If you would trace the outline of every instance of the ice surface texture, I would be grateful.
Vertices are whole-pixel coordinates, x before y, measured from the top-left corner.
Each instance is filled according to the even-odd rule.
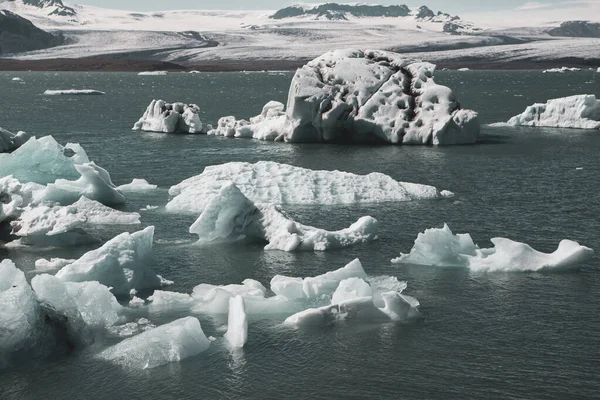
[[[437,84],[432,80],[436,65],[404,58],[396,53],[374,50],[335,50],[320,56],[298,70],[292,80],[285,114],[281,103],[271,102],[266,105],[260,115],[248,121],[227,117],[221,119],[216,129],[209,133],[231,137],[252,137],[265,140],[284,140],[290,142],[382,142],[396,144],[430,144],[437,145],[470,144],[475,142],[480,132],[478,117],[474,111],[461,109],[451,89]]]
[[[517,126],[526,126],[547,127],[589,129],[600,129],[600,101],[593,95],[577,95],[563,98],[553,99],[544,104],[538,103],[528,107],[523,113],[512,118],[507,123]]]
[[[203,173],[188,179],[170,188],[169,194],[174,197],[166,206],[167,211],[198,214],[202,213],[213,197],[217,195],[224,186],[234,183],[249,200],[256,204],[303,204],[320,205],[367,203],[432,199],[445,197],[435,187],[411,183],[399,182],[386,175],[379,173],[372,173],[368,175],[357,175],[345,172],[312,170],[274,162],[261,161],[254,164],[239,162],[235,162],[206,167]]]
[[[147,108],[145,112],[138,122],[134,125],[133,130],[172,133],[186,133],[193,134],[202,132],[203,125],[198,115],[199,107],[194,104],[186,104],[178,102],[171,104],[161,100],[153,100]]]
[[[495,247],[488,249],[479,249],[468,234],[454,234],[446,224],[442,229],[433,228],[419,234],[412,249],[409,254],[403,254],[398,258],[391,261],[395,263],[403,263],[444,267],[466,267],[474,271],[490,272],[499,271],[560,271],[577,269],[593,257],[594,251],[573,241],[567,240],[561,241],[556,251],[548,254],[537,251],[526,244],[517,242],[504,238],[498,238],[490,239]]]
[[[239,189],[233,184],[228,184],[212,199],[198,219],[190,228],[190,232],[199,235],[199,242],[204,243],[213,241],[234,240],[250,238],[267,241],[265,249],[270,250],[276,249],[285,251],[304,250],[313,250],[322,251],[330,249],[340,248],[377,239],[378,222],[373,217],[364,217],[348,228],[338,231],[332,232],[298,223],[287,216],[277,205],[257,206],[245,197]]]

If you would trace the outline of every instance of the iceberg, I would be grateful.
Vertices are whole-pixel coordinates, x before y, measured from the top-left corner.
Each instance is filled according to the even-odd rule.
[[[577,95],[568,97],[548,100],[546,104],[538,103],[528,107],[523,113],[512,118],[507,123],[514,126],[550,127],[559,128],[596,129],[600,129],[600,102],[595,95]]]
[[[251,138],[263,140],[279,141],[283,139],[282,135],[286,128],[287,120],[286,113],[284,112],[285,104],[274,101],[270,101],[264,106],[260,115],[253,117],[248,121],[244,120],[237,120],[232,116],[220,118],[216,128],[208,131],[208,135],[242,138]]]
[[[250,279],[245,279],[241,285],[233,284],[221,286],[206,284],[201,284],[194,287],[192,295],[194,302],[192,312],[211,314],[227,314],[229,310],[229,301],[231,297],[242,296],[247,303],[252,299],[259,301],[265,301],[266,289],[260,282]]]
[[[148,297],[149,306],[154,309],[184,310],[186,310],[190,308],[193,302],[193,298],[188,294],[175,292],[155,290],[152,296]]]
[[[312,170],[268,161],[261,161],[254,164],[239,162],[234,162],[206,167],[203,173],[185,180],[169,189],[169,194],[174,197],[166,206],[167,211],[200,214],[223,187],[232,183],[251,201],[256,204],[304,204],[319,205],[368,203],[436,199],[449,196],[450,192],[442,193],[432,186],[395,181],[389,176],[379,173],[372,173],[368,175],[357,175],[345,172]]]
[[[435,65],[406,58],[397,53],[375,50],[335,50],[318,57],[296,71],[290,86],[285,115],[279,104],[271,102],[266,105],[261,115],[250,121],[236,120],[232,116],[222,119],[213,134],[237,137],[249,137],[290,142],[378,142],[394,144],[415,144],[438,145],[469,144],[475,143],[480,132],[480,125],[477,112],[463,109],[450,88],[436,84],[433,79]]]
[[[148,268],[147,264],[151,254],[154,232],[154,227],[152,226],[133,234],[124,233],[117,236],[106,243],[101,248],[89,252],[85,254],[75,262],[64,267],[55,276],[64,282],[79,282],[96,281],[106,286],[111,287],[111,291],[118,296],[128,296],[132,289],[138,291],[148,289],[154,289],[173,283],[164,279]]]
[[[37,272],[44,272],[49,271],[58,270],[76,261],[76,260],[72,259],[52,258],[50,260],[44,259],[39,259],[35,261],[35,267]]]
[[[256,239],[269,242],[264,249],[271,250],[277,249],[285,251],[306,250],[322,251],[335,248],[340,248],[377,239],[377,233],[378,221],[371,217],[363,217],[358,221],[348,228],[338,231],[332,232],[301,224],[291,219],[276,205],[256,206],[232,183],[223,187],[219,193],[209,203],[198,219],[189,229],[190,233],[198,234],[200,243],[204,243],[219,240],[236,240],[246,238]]]
[[[562,66],[564,67],[558,68],[553,68],[542,71],[542,73],[560,73],[571,72],[575,72],[582,71],[580,70],[582,69],[573,67],[573,68]]]
[[[131,183],[123,185],[117,187],[117,190],[124,192],[142,192],[151,191],[157,189],[158,187],[157,185],[153,185],[148,182],[144,179],[134,179]]]
[[[567,240],[561,241],[556,251],[549,254],[538,251],[526,244],[503,238],[490,239],[495,247],[487,249],[481,249],[473,243],[469,234],[454,235],[446,224],[442,229],[429,229],[419,235],[409,254],[403,254],[391,262],[398,264],[411,264],[444,267],[465,267],[477,272],[516,271],[562,271],[579,269],[581,265],[589,261],[594,255],[594,251],[573,241]]]
[[[123,341],[99,354],[100,358],[130,369],[146,369],[153,368],[173,362],[177,362],[197,355],[208,349],[210,345],[210,341],[205,335],[201,327],[199,320],[193,317],[187,317],[146,331]]]
[[[194,104],[186,104],[179,102],[171,104],[161,100],[153,100],[147,108],[145,112],[138,122],[134,125],[133,130],[170,133],[184,133],[189,134],[202,133],[203,125],[198,115],[199,107]]]
[[[138,76],[163,76],[168,74],[168,71],[143,71],[138,73]]]
[[[80,90],[68,89],[70,90],[46,90],[43,94],[49,96],[66,95],[105,95],[106,93],[101,91],[88,89]]]
[[[15,150],[24,144],[29,138],[28,134],[22,131],[20,131],[16,134],[4,129],[0,127],[0,153],[10,152]]]
[[[235,349],[244,347],[248,338],[248,324],[244,299],[243,297],[238,295],[229,299],[228,329],[224,336],[231,348]]]

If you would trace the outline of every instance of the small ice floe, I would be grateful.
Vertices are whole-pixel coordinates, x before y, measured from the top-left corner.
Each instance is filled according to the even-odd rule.
[[[168,74],[168,71],[144,71],[138,73],[138,76],[163,76]]]
[[[72,89],[68,89],[70,90],[46,90],[43,94],[49,96],[66,95],[105,95],[106,93],[101,91],[88,89],[78,90]]]

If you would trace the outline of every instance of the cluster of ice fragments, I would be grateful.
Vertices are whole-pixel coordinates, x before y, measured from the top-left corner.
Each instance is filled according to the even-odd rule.
[[[403,254],[391,262],[401,264],[399,263],[444,267],[466,267],[473,271],[489,272],[500,271],[526,271],[567,270],[576,269],[593,257],[594,251],[573,241],[567,240],[561,241],[556,251],[550,254],[542,253],[523,243],[517,242],[504,238],[498,238],[490,239],[495,247],[487,249],[480,249],[473,241],[469,234],[454,234],[446,224],[442,229],[433,228],[419,234],[409,254]]]
[[[10,152],[16,149],[25,143],[29,138],[29,137],[25,132],[21,131],[17,132],[16,134],[4,129],[0,127],[0,153]]]
[[[526,126],[587,129],[600,129],[600,102],[595,95],[577,95],[568,97],[549,100],[547,103],[537,103],[527,108],[523,113],[510,119],[508,123],[515,126]]]
[[[87,155],[81,146],[76,144],[59,145],[50,135],[39,139],[33,137],[12,153],[0,154],[0,195],[0,223],[11,223],[12,234],[21,238],[21,244],[58,245],[67,245],[90,241],[85,229],[93,225],[121,225],[140,224],[140,215],[136,213],[124,213],[106,206],[125,203],[125,198],[112,182],[109,173],[89,160]]]
[[[448,190],[441,192],[432,186],[402,182],[397,181],[386,175],[379,173],[360,175],[338,171],[312,170],[269,161],[261,161],[256,163],[234,162],[206,167],[203,173],[185,180],[169,189],[169,194],[174,197],[166,206],[167,211],[198,214],[202,213],[210,201],[220,192],[223,187],[233,183],[245,197],[256,204],[275,204],[279,205],[292,204],[304,204],[319,205],[368,203],[435,199],[453,196]]]
[[[304,250],[314,250],[321,251],[344,247],[377,239],[377,233],[378,221],[371,217],[363,217],[348,228],[333,232],[301,224],[291,219],[276,204],[262,205],[256,205],[246,197],[242,193],[235,185],[231,183],[222,187],[219,193],[212,198],[198,219],[189,229],[190,233],[197,234],[200,242],[208,242],[230,240],[255,239],[268,242],[266,250],[276,249],[285,251]]]
[[[203,132],[203,125],[198,115],[199,107],[194,104],[175,103],[171,104],[161,100],[153,100],[147,108],[145,112],[138,122],[134,125],[133,130],[150,131],[154,132],[194,134]]]
[[[208,134],[230,137],[240,137],[291,142],[380,142],[396,144],[422,144],[445,145],[474,143],[479,135],[480,129],[477,113],[461,108],[451,89],[437,84],[432,80],[436,65],[404,58],[399,54],[382,51],[339,50],[326,53],[298,69],[291,83],[286,108],[282,103],[271,101],[264,106],[261,114],[248,120],[238,120],[232,116],[220,118],[215,129],[208,129]],[[171,114],[165,112],[164,101],[158,109],[154,101],[134,129],[168,132],[188,131],[201,132],[198,128],[188,130],[189,124],[180,124],[181,117],[172,117],[176,122],[166,123]]]

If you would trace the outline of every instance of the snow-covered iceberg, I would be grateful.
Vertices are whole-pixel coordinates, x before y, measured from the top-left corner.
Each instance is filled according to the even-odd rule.
[[[448,192],[441,192],[432,186],[401,182],[396,181],[389,176],[379,173],[372,173],[368,175],[359,175],[338,171],[325,171],[313,170],[267,161],[261,161],[254,164],[239,162],[234,162],[206,167],[203,173],[188,179],[170,188],[169,194],[174,197],[166,206],[167,211],[201,214],[208,204],[220,191],[223,187],[232,183],[239,188],[243,195],[256,204],[276,204],[280,205],[291,204],[346,204],[435,199],[452,195]]]
[[[573,72],[577,72],[582,70],[579,68],[572,67],[568,67],[562,66],[564,67],[557,68],[553,68],[542,71],[544,73],[558,73]]]
[[[15,134],[0,127],[0,153],[10,152],[18,148],[24,144],[29,138],[26,132],[20,131]]]
[[[377,142],[397,144],[422,144],[445,145],[475,143],[480,132],[480,123],[476,112],[462,108],[450,88],[436,84],[433,79],[436,65],[406,58],[396,53],[374,50],[336,50],[327,53],[311,61],[296,72],[290,85],[285,116],[282,108],[276,103],[268,103],[262,114],[250,121],[237,121],[232,117],[223,118],[213,133],[226,136],[247,137],[294,142]]]
[[[402,263],[443,267],[466,267],[473,271],[491,272],[498,271],[561,271],[578,269],[594,256],[594,251],[573,241],[567,240],[561,241],[556,251],[549,254],[540,252],[524,243],[517,242],[504,238],[495,238],[491,240],[495,247],[487,249],[480,249],[468,234],[453,234],[448,226],[444,225],[441,229],[433,228],[419,234],[409,254],[403,254],[391,262],[398,264]]]
[[[142,192],[151,191],[157,189],[157,185],[150,184],[149,182],[144,179],[133,179],[131,183],[118,186],[117,189],[122,192]]]
[[[523,113],[512,118],[507,123],[516,126],[553,127],[587,129],[600,129],[600,102],[595,95],[577,95],[568,97],[548,100],[546,104],[538,103],[528,107]]]
[[[363,217],[348,228],[337,231],[329,231],[301,224],[291,219],[276,205],[257,206],[244,196],[240,190],[232,183],[223,187],[219,193],[212,199],[198,219],[189,229],[190,233],[198,234],[200,243],[226,240],[255,239],[269,242],[264,249],[289,251],[302,250],[310,250],[321,251],[345,247],[377,239],[378,221],[371,217]]]
[[[154,368],[168,363],[180,361],[197,355],[208,349],[210,345],[210,341],[205,335],[197,318],[191,317],[186,317],[144,332],[131,338],[127,339],[112,347],[100,353],[99,357],[129,369],[145,369]]]
[[[68,89],[70,90],[46,90],[43,94],[49,96],[66,95],[105,95],[106,93],[101,91],[89,89],[78,90],[72,89]]]
[[[235,349],[244,347],[248,338],[248,324],[246,312],[245,302],[243,297],[238,295],[229,299],[228,329],[224,336],[231,348]]]
[[[194,134],[203,132],[203,125],[198,115],[199,107],[194,104],[186,104],[179,102],[171,104],[161,100],[153,100],[147,108],[140,120],[134,125],[133,130],[170,133],[177,133]]]
[[[96,281],[111,288],[112,292],[118,296],[128,296],[132,289],[138,290],[155,289],[171,283],[155,273],[147,266],[150,258],[153,243],[154,227],[151,226],[141,231],[132,234],[124,233],[117,236],[106,243],[100,248],[87,253],[73,263],[64,267],[56,274],[57,278],[67,282],[79,282]]]
[[[288,121],[284,111],[285,105],[279,102],[271,101],[264,106],[260,115],[250,118],[250,120],[237,120],[232,116],[220,118],[216,128],[208,131],[208,135],[212,135],[241,138],[252,138],[262,140],[270,140],[275,141],[282,140]]]

